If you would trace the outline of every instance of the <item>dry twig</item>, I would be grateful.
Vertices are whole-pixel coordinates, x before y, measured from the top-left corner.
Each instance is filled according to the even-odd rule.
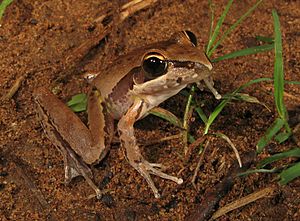
[[[47,66],[40,69],[36,69],[33,71],[34,70],[29,71],[21,76],[17,78],[17,79],[13,84],[11,88],[10,88],[8,92],[1,97],[1,100],[8,100],[12,98],[19,89],[23,82],[31,75],[35,73],[54,68],[51,66]]]
[[[182,137],[182,136],[181,132],[180,134],[177,134],[161,138],[156,140],[151,140],[146,142],[140,143],[144,146],[148,146],[159,143],[166,141],[172,140],[174,139],[178,139]]]
[[[199,171],[200,167],[202,164],[204,157],[206,151],[209,145],[211,138],[208,138],[208,139],[201,154],[200,158],[197,164],[196,168],[194,172],[193,177],[191,183],[192,181],[192,184],[197,191],[196,185],[196,181],[197,175]]]
[[[213,215],[210,220],[214,220],[227,213],[234,210],[244,206],[257,200],[261,198],[270,196],[271,195],[275,192],[275,187],[267,187],[263,189],[255,192],[233,202],[232,202],[221,208],[216,212]]]
[[[20,87],[22,83],[27,76],[29,74],[25,74],[21,76],[17,78],[17,79],[14,83],[12,87],[11,87],[7,93],[2,96],[1,100],[7,100],[11,99],[18,90]]]

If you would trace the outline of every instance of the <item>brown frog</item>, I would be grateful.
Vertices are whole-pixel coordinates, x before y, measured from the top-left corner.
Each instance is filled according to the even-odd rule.
[[[212,86],[211,75],[212,65],[202,50],[198,49],[195,35],[189,31],[176,32],[169,40],[155,43],[134,50],[126,55],[121,56],[93,80],[88,95],[88,127],[63,103],[45,88],[39,88],[33,94],[38,107],[38,111],[44,129],[52,143],[57,146],[64,158],[65,179],[67,183],[77,176],[81,175],[95,191],[97,196],[101,197],[101,190],[93,183],[91,170],[88,165],[95,164],[102,160],[107,153],[114,134],[114,120],[118,120],[117,128],[122,146],[125,148],[128,161],[145,179],[152,190],[156,198],[161,197],[151,178],[150,173],[179,184],[184,183],[182,179],[167,174],[158,169],[163,165],[149,162],[141,155],[134,133],[134,123],[145,116],[149,111],[177,93],[191,83],[203,81],[214,94],[217,99],[221,97]]]

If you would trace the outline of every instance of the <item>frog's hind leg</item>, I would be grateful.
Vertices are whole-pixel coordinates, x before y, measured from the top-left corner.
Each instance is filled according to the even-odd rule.
[[[86,165],[92,163],[99,159],[100,155],[98,146],[94,144],[90,131],[81,121],[74,112],[73,112],[61,101],[48,90],[44,88],[39,88],[34,93],[35,102],[38,104],[37,107],[38,115],[42,123],[43,128],[49,139],[58,149],[64,157],[65,182],[68,183],[75,177],[82,175],[88,183],[94,190],[99,197],[101,195],[99,189],[92,180],[92,174],[91,169]]]

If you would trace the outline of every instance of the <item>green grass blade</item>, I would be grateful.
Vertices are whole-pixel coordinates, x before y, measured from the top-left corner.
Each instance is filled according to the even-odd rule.
[[[280,144],[287,140],[292,134],[291,132],[282,132],[278,134],[277,134],[274,139]]]
[[[261,36],[256,36],[256,38],[258,41],[262,41],[262,42],[270,44],[274,43],[274,39],[269,37]]]
[[[237,93],[242,90],[246,88],[247,87],[251,86],[253,84],[259,83],[265,81],[273,81],[273,79],[271,78],[256,78],[258,79],[251,80],[243,85],[242,85],[234,92]]]
[[[225,99],[227,100],[223,100],[214,110],[210,115],[207,121],[205,129],[204,134],[207,134],[209,129],[211,125],[222,110],[230,100],[231,99]]]
[[[194,93],[195,93],[195,86],[193,85],[190,90],[188,97],[187,102],[185,109],[183,120],[183,128],[187,130],[187,134],[188,132],[188,127],[189,115],[192,102]]]
[[[207,117],[202,109],[203,108],[197,107],[196,106],[195,110],[203,122],[206,124],[208,120]]]
[[[275,46],[275,54],[274,75],[274,93],[276,108],[280,117],[283,119],[287,119],[287,113],[286,108],[284,104],[283,98],[284,88],[284,77],[283,62],[282,47],[282,43],[280,27],[280,23],[279,18],[277,12],[273,9],[272,13],[274,21],[274,30],[275,36],[274,40]]]
[[[193,98],[193,96],[195,92],[195,85],[193,85],[190,90],[185,109],[183,120],[183,124],[182,124],[184,131],[182,133],[184,148],[184,154],[186,155],[188,151],[188,144],[187,146],[188,141],[189,127],[189,122],[191,115],[192,111],[191,106]]]
[[[179,118],[174,115],[174,114],[169,111],[162,108],[157,107],[149,111],[149,113],[165,120],[169,122],[174,125],[179,127],[182,128],[182,123]]]
[[[267,165],[282,159],[289,157],[299,157],[300,159],[300,148],[295,148],[291,150],[290,150],[280,153],[272,155],[272,156],[262,160],[263,161],[260,161],[257,167],[260,168],[262,168],[266,166]]]
[[[258,104],[263,106],[271,112],[270,108],[264,103],[260,101],[255,97],[248,95],[250,94],[240,93],[234,93],[236,94],[231,94],[230,97],[235,100],[242,101],[250,103],[253,103]],[[227,98],[228,95],[224,95],[223,98]]]
[[[13,1],[14,0],[3,0],[0,5],[0,22],[1,20],[5,10]]]
[[[285,81],[285,83],[290,84],[300,85],[300,82],[298,81]]]
[[[237,174],[237,176],[243,176],[255,173],[273,173],[277,172],[277,168],[272,168],[274,169],[260,169],[248,170],[244,172]]]
[[[259,0],[244,14],[232,25],[231,25],[217,42],[211,50],[207,53],[208,57],[210,57],[216,49],[230,33],[242,22],[245,18],[249,16],[249,14],[253,12],[263,0]]]
[[[214,6],[212,2],[212,0],[209,0],[208,3],[209,3],[210,13],[210,19],[211,23],[210,23],[209,38],[207,39],[211,39],[212,37],[214,22]]]
[[[285,124],[285,120],[281,119],[282,118],[277,118],[274,122],[267,130],[264,136],[258,141],[257,148],[257,152],[260,153],[261,153],[263,149],[270,141],[280,130],[284,125]]]
[[[188,142],[191,143],[195,142],[196,139],[194,138],[195,137],[190,134],[188,134]]]
[[[214,59],[213,58],[212,62],[217,62],[222,60],[229,59],[241,56],[243,56],[260,53],[263,52],[271,50],[274,48],[274,44],[266,44],[264,45],[256,46],[240,50],[232,52]]]
[[[207,46],[206,53],[208,56],[209,58],[208,52],[209,54],[210,49],[214,43],[219,33],[224,20],[232,4],[233,0],[229,0],[225,8],[225,9],[220,17],[220,18],[217,23],[211,38],[210,38]]]
[[[279,182],[281,185],[284,185],[296,178],[300,176],[300,162],[296,163],[296,164],[281,172],[279,175],[281,179]]]

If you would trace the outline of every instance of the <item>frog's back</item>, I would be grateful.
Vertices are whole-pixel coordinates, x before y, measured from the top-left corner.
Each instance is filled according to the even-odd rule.
[[[136,67],[140,66],[141,58],[143,54],[141,51],[133,51],[128,54],[119,57],[113,62],[96,77],[92,83],[100,91],[102,96],[106,97],[110,95],[121,80],[126,77],[127,74],[135,67]],[[129,88],[129,83],[128,86]]]

